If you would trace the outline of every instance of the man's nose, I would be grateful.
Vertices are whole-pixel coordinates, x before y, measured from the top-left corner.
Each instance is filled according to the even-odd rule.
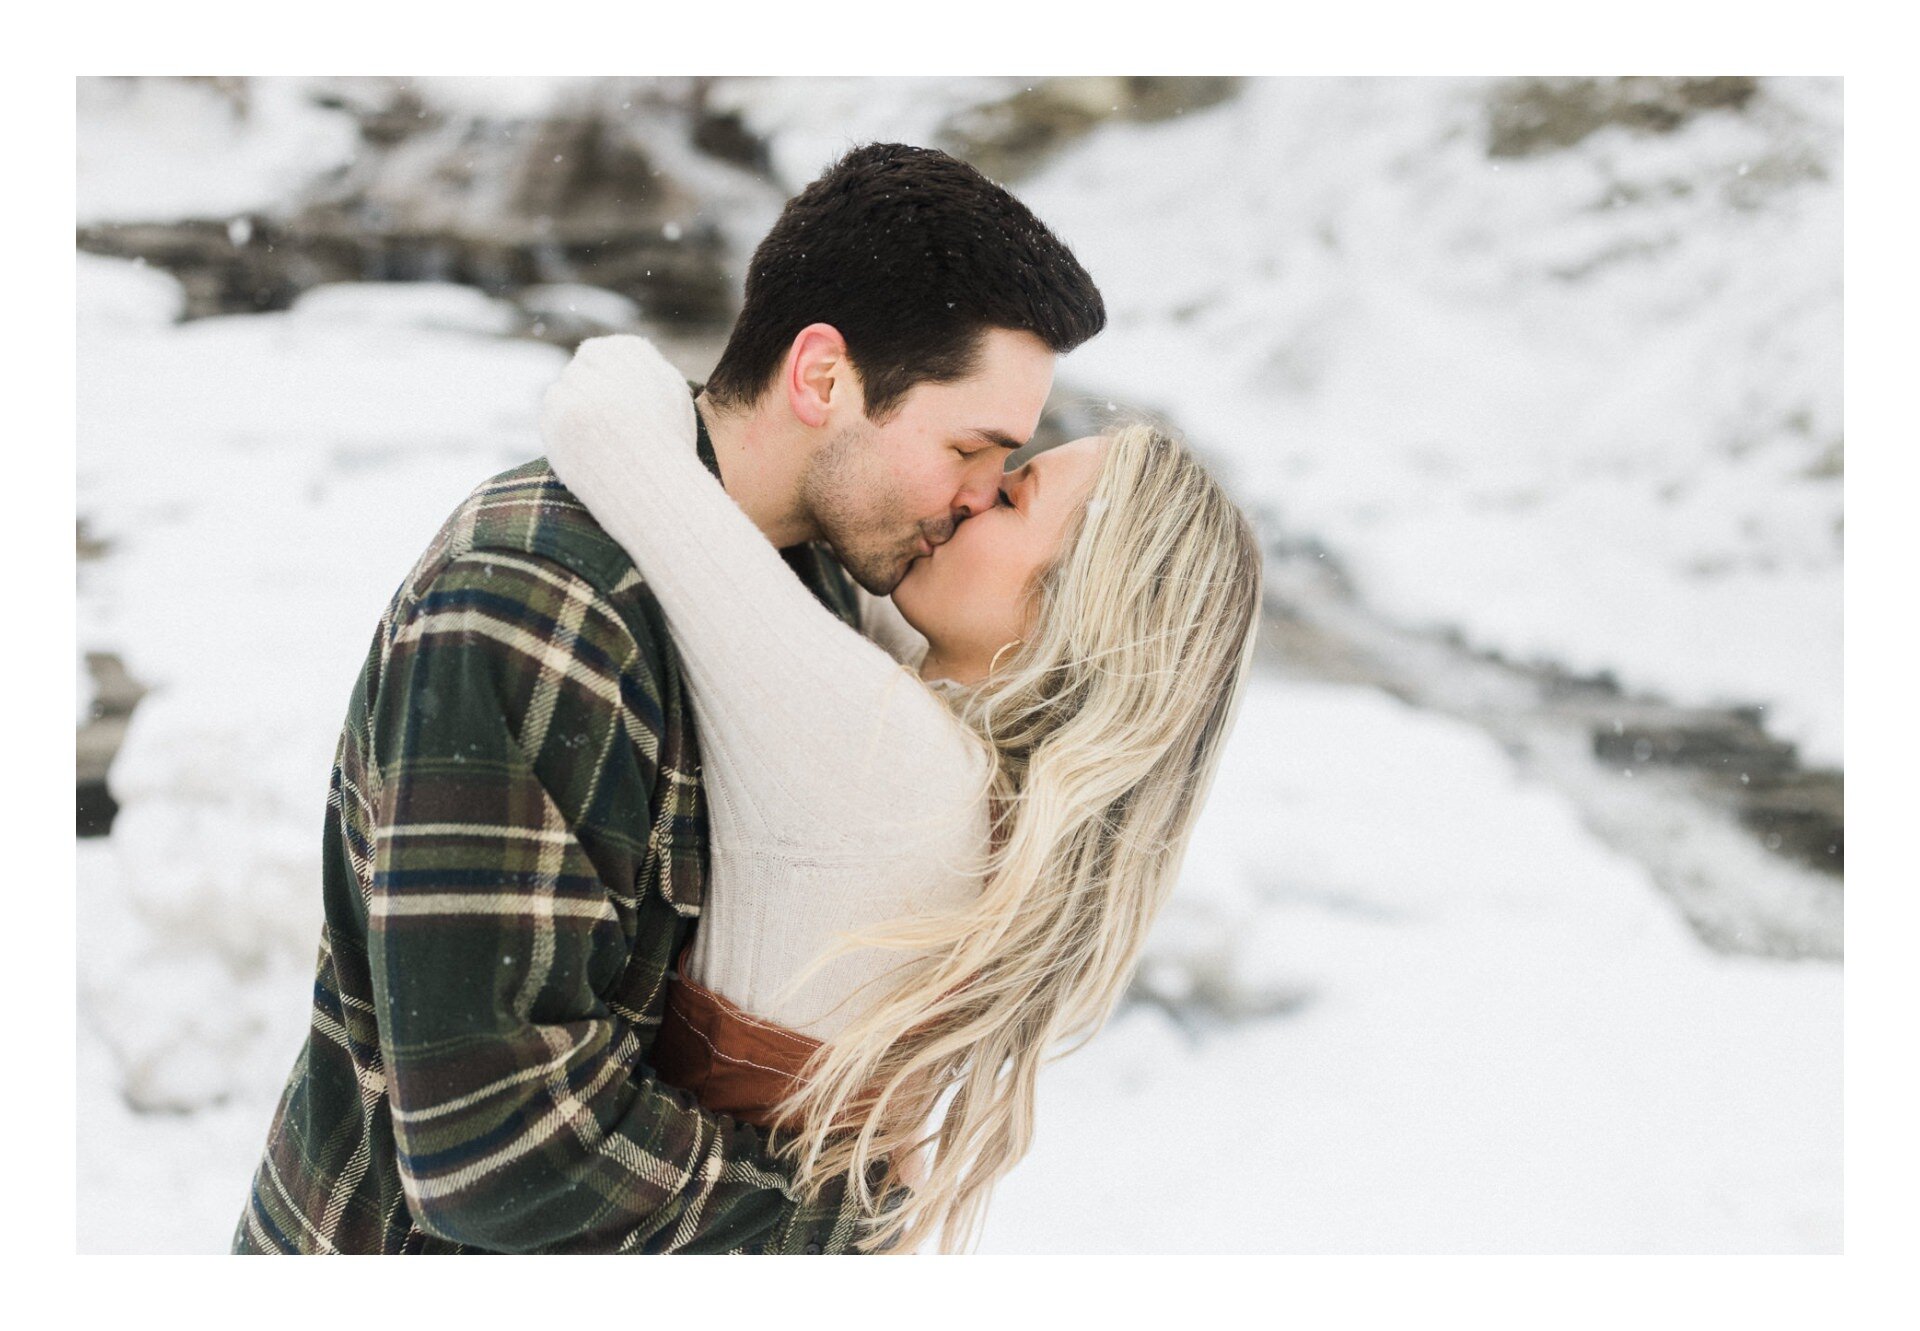
[[[1002,476],[1000,467],[996,464],[991,471],[977,474],[957,496],[953,512],[957,522],[991,509],[997,502]]]

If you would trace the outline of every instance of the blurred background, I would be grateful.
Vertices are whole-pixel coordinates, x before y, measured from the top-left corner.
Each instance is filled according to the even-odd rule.
[[[580,79],[79,78],[77,756],[80,1250],[224,1251],[305,1024],[320,921],[319,838],[337,726],[381,608],[448,511],[481,479],[538,454],[537,399],[582,337],[642,331],[696,379],[718,358],[750,251],[788,197],[852,144],[881,138],[945,147],[1009,186],[1073,247],[1106,294],[1109,330],[1063,361],[1041,443],[1083,434],[1109,403],[1159,412],[1187,435],[1255,518],[1270,556],[1261,663],[1183,877],[1124,1006],[1100,1037],[1044,1078],[1036,1149],[996,1194],[985,1252],[1839,1252],[1841,1243],[1841,83],[1827,79]]]

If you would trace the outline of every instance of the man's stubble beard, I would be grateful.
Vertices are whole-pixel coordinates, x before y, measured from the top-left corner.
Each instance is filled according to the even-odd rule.
[[[876,427],[866,423],[845,427],[824,444],[802,473],[799,497],[823,537],[852,578],[870,594],[888,596],[903,577],[917,548],[920,528],[892,487],[878,456],[881,445]]]

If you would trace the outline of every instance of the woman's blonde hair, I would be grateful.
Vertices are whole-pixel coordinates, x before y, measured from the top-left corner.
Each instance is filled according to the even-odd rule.
[[[809,1198],[843,1175],[869,1209],[861,1248],[911,1250],[937,1231],[943,1252],[972,1246],[991,1188],[1030,1148],[1038,1068],[1091,1039],[1119,1003],[1155,915],[1172,888],[1248,673],[1261,599],[1261,551],[1245,518],[1183,445],[1150,424],[1115,429],[1094,488],[1053,562],[1036,576],[1029,634],[998,659],[988,677],[953,703],[960,719],[989,749],[991,832],[982,894],[967,910],[898,922],[841,946],[887,946],[920,954],[901,982],[818,1051],[796,1090],[775,1109],[788,1128],[773,1137]],[[900,1182],[900,1161],[926,1149],[932,1158],[901,1204],[879,1212],[877,1199]]]

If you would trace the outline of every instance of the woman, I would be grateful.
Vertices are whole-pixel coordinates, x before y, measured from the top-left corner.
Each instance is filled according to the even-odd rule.
[[[874,1218],[861,1247],[910,1249],[937,1230],[950,1251],[973,1235],[992,1187],[1029,1149],[1038,1066],[1064,1042],[1090,1039],[1120,999],[1155,914],[1172,886],[1248,670],[1260,600],[1260,553],[1245,520],[1183,447],[1141,424],[1060,446],[1008,475],[1001,506],[968,519],[938,551],[915,562],[888,601],[862,601],[869,642],[816,602],[695,457],[693,408],[681,376],[642,338],[589,340],[547,397],[542,426],[552,468],[632,557],[667,614],[700,719],[713,860],[707,905],[655,1050],[660,1072],[714,1108],[770,1127],[806,1191],[885,1158],[888,1185],[909,1184],[905,1203]]]

